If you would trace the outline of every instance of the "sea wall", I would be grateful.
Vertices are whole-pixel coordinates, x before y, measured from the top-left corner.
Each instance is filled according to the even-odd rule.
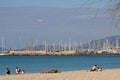
[[[7,55],[76,55],[81,54],[79,52],[75,51],[59,51],[55,52],[43,51],[45,50],[41,51],[36,51],[32,50],[34,51],[29,50],[25,50],[23,51],[11,51],[4,53]]]

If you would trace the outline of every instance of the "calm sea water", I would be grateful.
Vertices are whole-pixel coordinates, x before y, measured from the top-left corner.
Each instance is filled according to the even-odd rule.
[[[10,69],[12,74],[16,73],[15,72],[15,70],[16,66],[20,68],[21,70],[25,70],[27,73],[36,72],[40,72],[47,71],[51,69],[56,69],[60,71],[76,70],[80,70],[82,69],[87,70],[91,68],[91,66],[96,64],[97,65],[103,68],[103,69],[120,68],[120,55],[111,55],[113,56],[109,55],[85,55],[81,56],[0,56],[0,75],[4,75],[5,74],[5,70],[8,66]]]

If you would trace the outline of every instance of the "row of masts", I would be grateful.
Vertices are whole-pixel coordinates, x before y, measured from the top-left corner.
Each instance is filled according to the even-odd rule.
[[[74,51],[72,50],[82,51],[80,52],[87,50],[93,49],[95,52],[95,50],[99,50],[112,49],[113,47],[114,46],[116,49],[120,49],[119,44],[120,46],[119,41],[120,43],[119,38],[120,37],[116,37],[116,42],[114,42],[115,44],[116,45],[112,45],[109,40],[110,39],[106,39],[103,44],[102,46],[100,42],[95,43],[97,42],[93,41],[92,45],[90,41],[88,44],[88,47],[87,48],[83,46],[85,45],[80,42],[79,43],[73,42],[72,42],[70,38],[67,43],[63,42],[62,40],[56,43],[49,43],[46,41],[45,40],[41,46],[41,49],[37,49],[37,45],[38,45],[40,44],[36,44],[34,41],[30,40],[32,41],[26,41],[25,47],[24,50],[43,50],[52,52],[57,51]],[[2,40],[1,46],[2,44],[2,49],[1,53],[5,52],[4,51],[4,38],[3,36],[1,40]],[[18,50],[17,48],[16,50]]]
[[[61,39],[61,41],[57,43],[49,43],[46,41],[45,40],[42,46],[41,44],[42,50],[49,51],[71,51],[75,50],[84,51],[89,49],[98,50],[112,49],[114,46],[116,49],[119,48],[119,40],[117,36],[116,41],[115,43],[114,41],[115,45],[111,44],[109,40],[107,38],[103,43],[102,45],[98,40],[97,44],[94,40],[93,43],[89,42],[87,47],[83,46],[86,44],[83,44],[80,42],[81,43],[71,42],[71,40],[68,41],[68,43],[64,43]],[[34,41],[28,41],[30,42],[26,42],[26,48],[24,49],[29,50],[36,50],[35,44]]]
[[[44,41],[44,43],[40,45],[42,50],[49,51],[62,51],[66,50],[71,51],[72,50],[76,50],[78,46],[82,46],[77,44],[79,43],[74,43],[76,42],[72,43],[70,40],[68,43],[63,43],[62,39],[60,42],[56,43],[49,43],[46,41]],[[36,47],[34,41],[27,41],[25,45],[25,49],[28,50],[36,50]],[[37,45],[38,45],[38,44],[37,43]]]

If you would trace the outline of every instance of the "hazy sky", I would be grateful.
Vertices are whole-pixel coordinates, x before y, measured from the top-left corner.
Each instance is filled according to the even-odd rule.
[[[78,42],[76,43],[85,42],[89,42],[87,41],[103,38],[110,35],[118,34],[117,30],[113,25],[109,12],[106,8],[108,8],[109,7],[108,0],[0,0],[0,34],[1,38],[0,39],[0,43],[3,35],[4,39],[4,46],[8,48],[20,48],[25,47],[25,43],[30,41],[34,41],[35,45],[41,44],[45,41],[49,43],[58,43],[61,41],[64,43],[68,43],[68,41],[71,37],[71,42]]]
[[[0,0],[0,7],[29,7],[27,6],[31,7],[29,6],[36,7],[34,6],[41,7],[59,7],[66,8],[79,7],[83,6],[96,7],[102,7],[107,5],[105,4],[109,1],[107,0]]]

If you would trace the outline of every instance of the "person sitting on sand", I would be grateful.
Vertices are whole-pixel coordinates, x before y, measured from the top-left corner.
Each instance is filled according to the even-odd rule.
[[[16,74],[19,74],[21,70],[17,67],[16,66],[15,72],[16,70]]]
[[[25,70],[23,70],[22,69],[21,74],[25,74]]]
[[[6,74],[9,75],[10,75],[10,69],[8,68],[6,68]]]
[[[98,67],[98,71],[102,71],[102,68]]]
[[[95,66],[92,66],[91,71],[97,71],[98,70],[97,65],[93,65]]]

